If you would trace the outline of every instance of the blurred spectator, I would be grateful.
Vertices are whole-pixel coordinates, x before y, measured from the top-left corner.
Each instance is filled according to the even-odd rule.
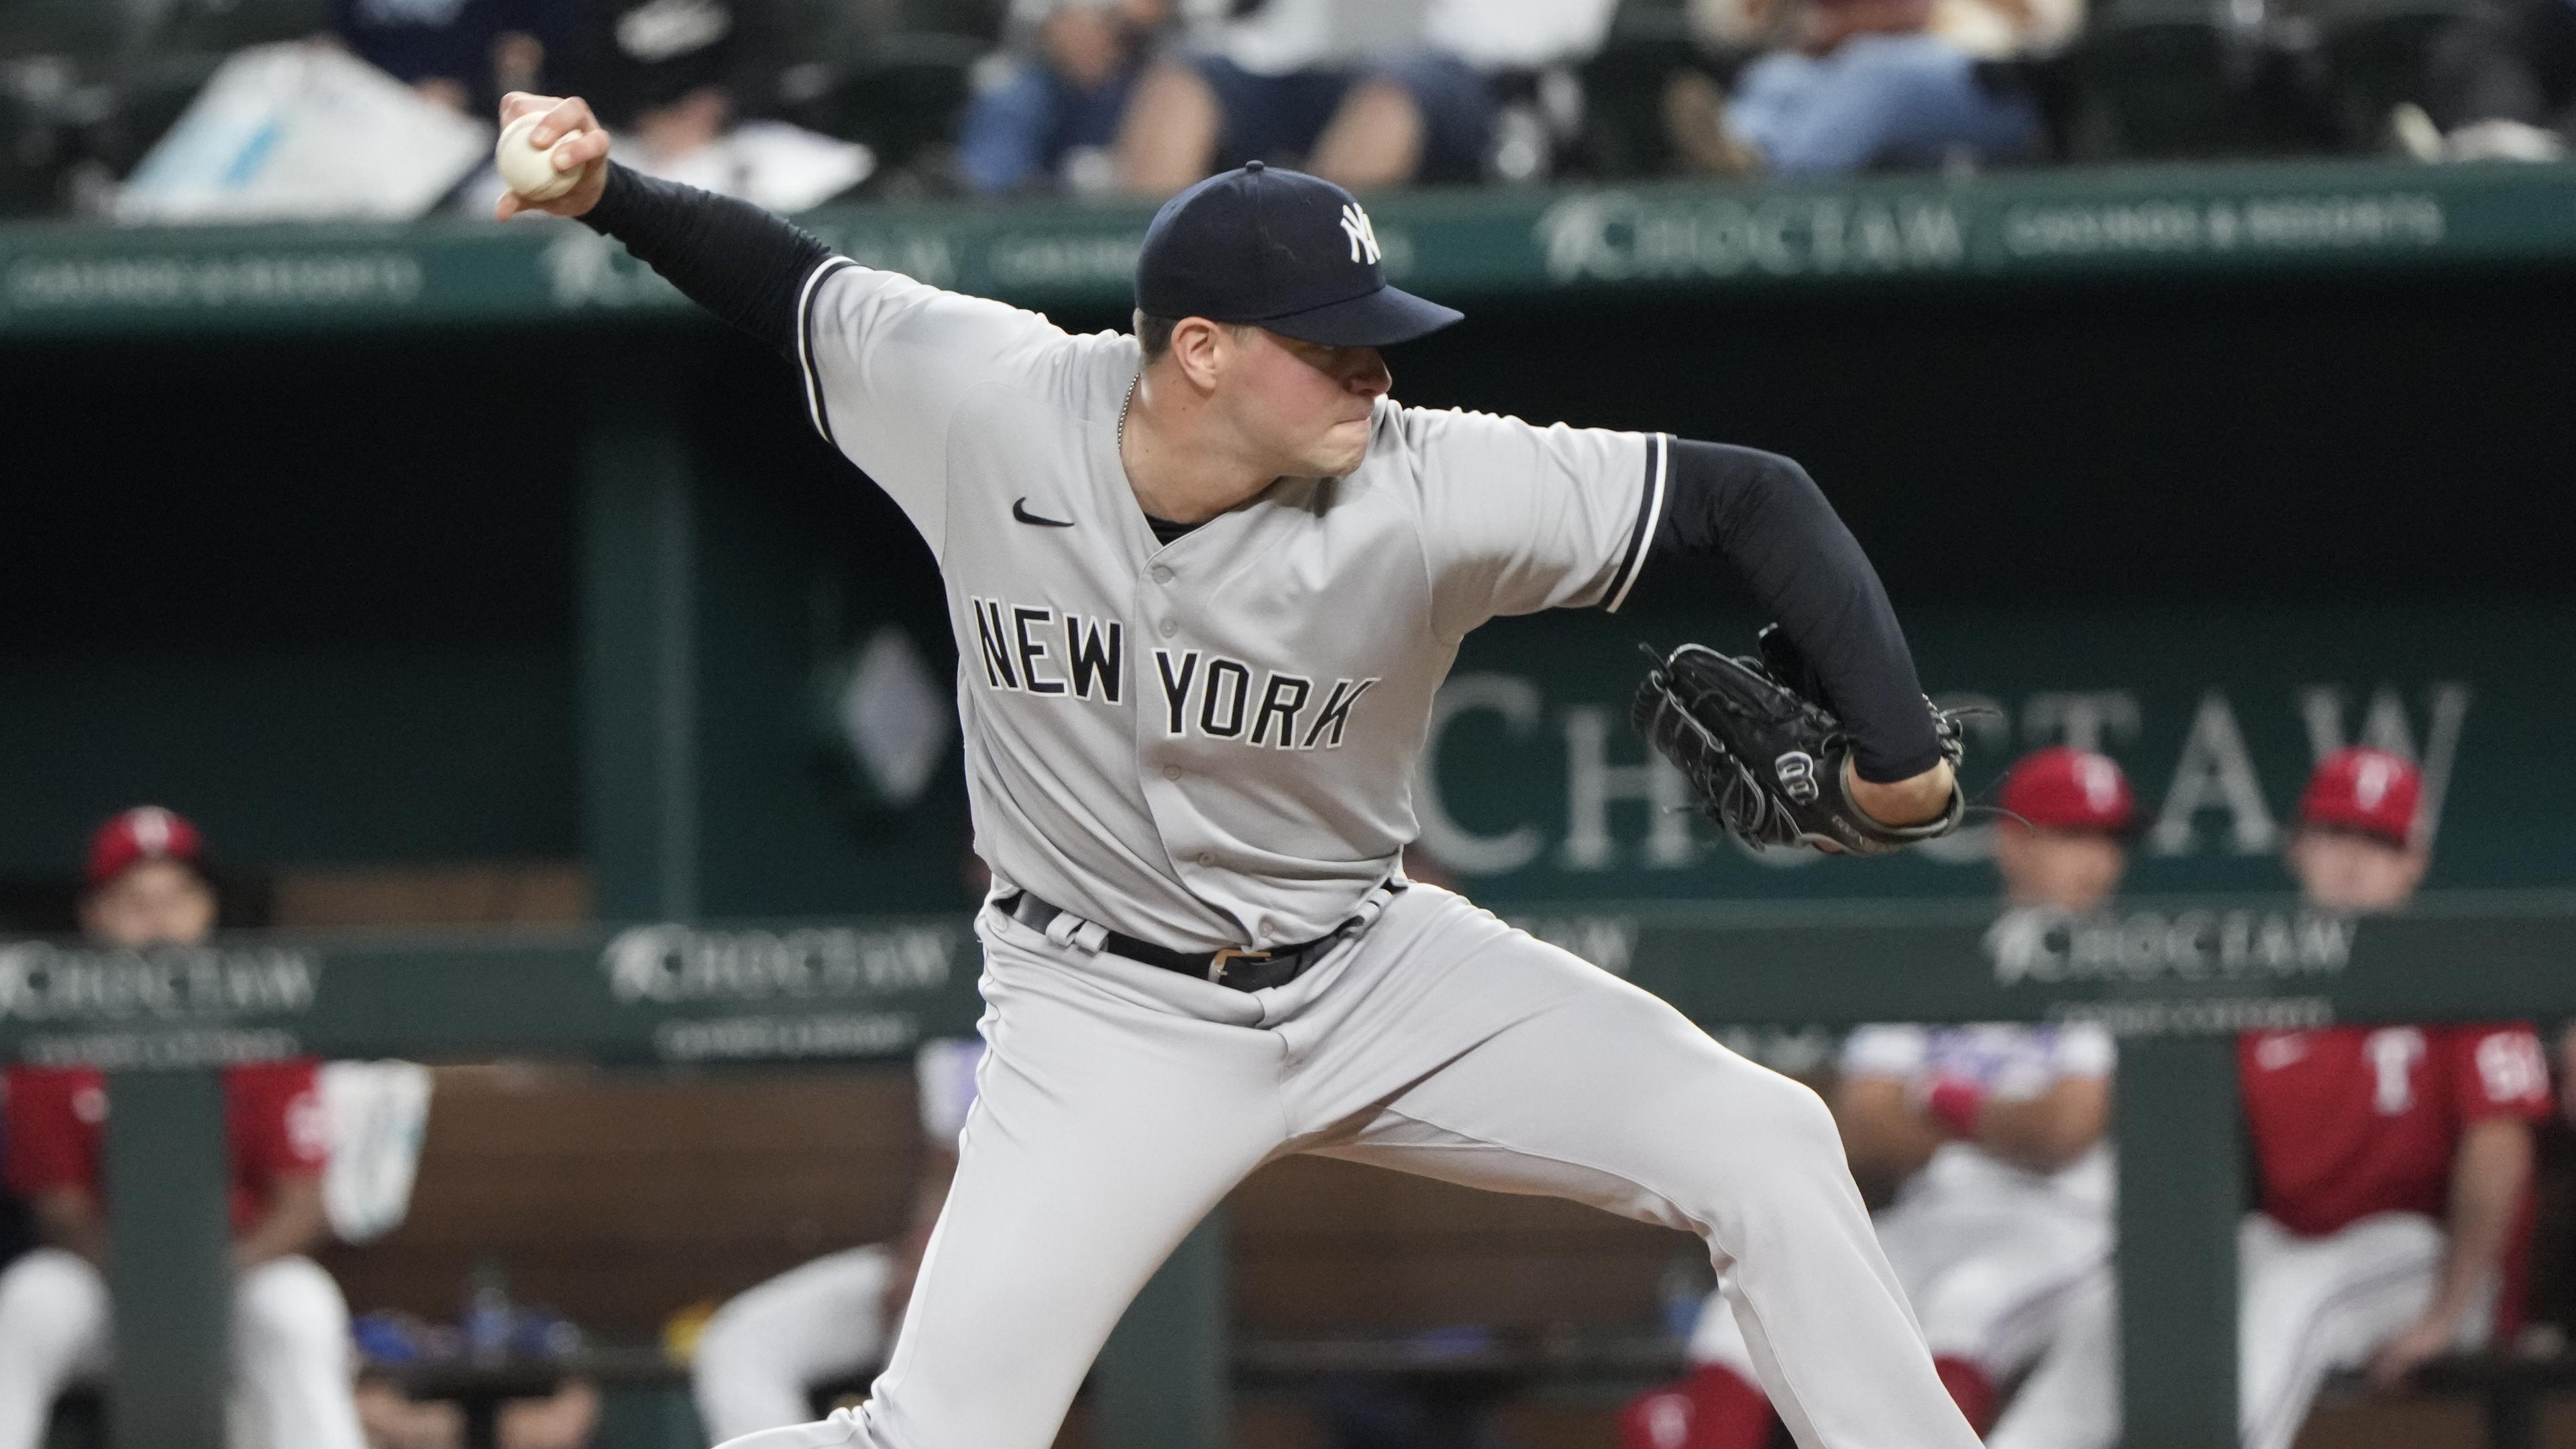
[[[2576,0],[2486,0],[2477,11],[2438,42],[2431,60],[2431,103],[2427,111],[2399,121],[2400,136],[2421,159],[2549,161],[2562,157],[2576,132]],[[2407,137],[2409,119],[2421,122]]]
[[[2291,1444],[2323,1375],[2365,1365],[2382,1387],[2393,1387],[2417,1366],[2444,1353],[2484,1347],[2513,1312],[2501,1274],[2522,1209],[2531,1158],[2531,1123],[2550,1109],[2547,1070],[2536,1035],[2521,1025],[2348,1028],[2339,1034],[2273,1033],[2248,1039],[2240,1059],[2263,1177],[2263,1209],[2241,1236],[2248,1355],[2243,1371],[2251,1443]],[[2367,1112],[2373,1131],[2354,1131]]]
[[[332,32],[353,53],[448,108],[479,118],[495,111],[501,95],[512,90],[543,91],[549,63],[560,66],[568,30],[568,0],[332,0]]]
[[[1706,75],[1690,70],[1672,79],[1664,101],[1676,149],[1692,169],[1723,175],[1846,173],[1879,167],[1934,164],[1959,155],[1978,160],[2012,159],[2026,153],[2041,134],[2037,110],[2023,95],[1990,87],[1977,71],[1980,60],[2053,49],[2074,35],[2082,14],[2075,0],[1693,0],[1690,18],[1706,42],[1723,48],[1778,42],[1738,74],[1731,96]]]
[[[910,1223],[899,1241],[836,1252],[793,1269],[735,1296],[710,1318],[696,1341],[692,1383],[702,1423],[716,1442],[812,1420],[811,1393],[858,1378],[884,1363],[956,1169],[983,1053],[981,1041],[966,1039],[927,1042],[915,1057],[918,1098],[926,1151]]]
[[[1076,192],[1101,192],[1115,181],[1110,154],[1153,35],[1173,18],[1169,0],[1018,0],[1012,19],[1031,57],[1011,62],[1005,77],[982,91],[970,104],[962,126],[959,165],[969,189],[987,195],[1055,187]]]
[[[782,47],[775,16],[766,0],[581,0],[576,22],[574,84],[566,88],[585,97],[615,134],[615,158],[639,171],[745,199],[773,211],[804,210],[854,186],[874,169],[868,149],[759,116],[769,109]]]
[[[476,1449],[462,1403],[445,1399],[414,1400],[404,1387],[402,1369],[467,1352],[462,1331],[393,1313],[370,1313],[356,1324],[360,1349],[369,1362],[357,1390],[358,1413],[371,1449]],[[603,1397],[594,1382],[568,1374],[543,1396],[509,1397],[492,1410],[493,1449],[580,1449],[592,1443],[602,1417]],[[517,1361],[569,1351],[526,1341],[551,1330],[577,1341],[572,1325],[537,1310],[512,1307],[510,1353],[492,1366],[498,1375],[510,1375]]]
[[[305,1449],[362,1449],[352,1397],[348,1312],[336,1283],[305,1254],[326,1232],[322,1181],[328,1135],[309,1059],[235,1066],[223,1074],[232,1169],[230,1205],[237,1276],[234,1347],[241,1397],[271,1443]],[[50,1406],[66,1385],[103,1372],[109,1359],[111,1303],[100,1267],[109,1248],[101,1166],[105,1119],[112,1106],[104,1077],[96,1069],[18,1067],[7,1070],[7,1179],[29,1201],[46,1244],[0,1273],[0,1449],[33,1449],[42,1442]],[[197,828],[168,810],[145,806],[117,816],[97,832],[90,851],[81,920],[89,937],[102,946],[131,949],[201,943],[214,926],[218,909]]]
[[[1411,182],[1464,183],[1485,180],[1496,137],[1496,78],[1579,60],[1600,46],[1616,8],[1615,0],[1432,0],[1420,23],[1410,24],[1402,8],[1359,0],[1268,0],[1258,10],[1213,32],[1202,45],[1153,67],[1141,84],[1120,140],[1122,170],[1130,190],[1166,196],[1213,172],[1257,159],[1299,165],[1347,187],[1363,191]]]
[[[2530,1028],[2514,1025],[2405,1027],[2258,1034],[2243,1041],[2239,1067],[2262,1178],[2262,1209],[2242,1235],[2246,1361],[2241,1375],[2250,1444],[2288,1446],[2324,1373],[2364,1365],[2386,1386],[2443,1352],[2487,1343],[2499,1311],[2499,1274],[2529,1183],[2532,1122],[2551,1108],[2546,1060]],[[2429,862],[2416,827],[2422,777],[2411,763],[2387,751],[2356,747],[2327,756],[2304,792],[2289,860],[2311,904],[2361,913],[2395,910],[2410,899]]]
[[[2067,1309],[2110,1260],[2114,1171],[2105,1144],[2114,1044],[2098,1026],[1865,1026],[1847,1041],[1832,1104],[1857,1180],[1894,1200],[1876,1216],[1880,1241],[1921,1323],[1944,1385],[1989,1445],[2055,1449],[2062,1434],[2047,1393],[2003,1404],[2000,1391],[2019,1377],[2036,1387],[2056,1374]],[[2034,929],[2103,907],[2126,867],[2123,836],[2137,814],[2130,786],[2116,764],[2103,755],[2054,746],[2017,762],[2002,785],[1995,857],[2008,910],[1994,930]],[[1763,1449],[1778,1422],[1755,1376],[1753,1352],[1721,1288],[1704,1303],[1690,1347],[1692,1377],[1634,1401],[1620,1418],[1626,1449]]]
[[[2547,1065],[2536,1035],[2524,1024],[2333,1027],[2249,1034],[2239,1041],[2239,1082],[2256,1158],[2260,1205],[2240,1226],[2239,1412],[2245,1449],[2290,1449],[2326,1376],[2363,1367],[2384,1388],[2440,1354],[2477,1348],[2512,1326],[2519,1298],[2501,1271],[2527,1211],[2533,1124],[2552,1110]],[[2384,750],[2356,746],[2326,756],[2307,785],[2286,859],[2310,908],[2358,914],[2395,910],[2409,901],[2429,862],[2417,823],[2422,778],[2411,762]],[[2067,1449],[2106,1449],[2118,1439],[2118,1346],[2114,1297],[2100,1290],[2082,1299],[2084,1372],[2060,1376],[2061,1408],[2081,1413],[2059,1442]]]

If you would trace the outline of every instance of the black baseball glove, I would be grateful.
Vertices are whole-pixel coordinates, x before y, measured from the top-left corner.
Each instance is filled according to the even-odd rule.
[[[1904,827],[1881,824],[1856,807],[1847,796],[1845,766],[1854,746],[1842,723],[1815,698],[1821,693],[1810,670],[1775,624],[1759,633],[1762,658],[1727,656],[1700,644],[1684,644],[1654,662],[1631,707],[1634,726],[1689,779],[1713,818],[1737,837],[1758,847],[1812,845],[1857,854],[1879,854],[1951,833],[1961,822],[1965,799],[1955,786],[1948,809],[1932,822]],[[1958,716],[1926,701],[1942,752],[1955,768],[1963,757]]]

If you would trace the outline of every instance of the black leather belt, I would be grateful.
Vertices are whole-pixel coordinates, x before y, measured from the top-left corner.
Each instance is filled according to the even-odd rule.
[[[1181,952],[1114,931],[1107,931],[1099,948],[1139,962],[1248,992],[1272,988],[1294,980],[1329,951],[1359,918],[1328,934],[1304,943],[1257,952],[1228,947],[1214,952]],[[998,907],[1019,923],[1041,933],[1067,912],[1022,890],[997,902]]]

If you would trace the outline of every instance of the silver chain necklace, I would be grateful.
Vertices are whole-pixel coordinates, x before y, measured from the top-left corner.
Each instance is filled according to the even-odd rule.
[[[1116,424],[1116,444],[1123,464],[1124,437],[1129,415],[1137,390],[1141,383],[1141,374],[1131,381],[1130,387],[1126,392]]]

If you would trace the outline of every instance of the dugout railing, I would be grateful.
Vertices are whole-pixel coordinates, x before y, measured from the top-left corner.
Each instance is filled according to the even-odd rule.
[[[217,1449],[222,1437],[228,1307],[222,1106],[216,1070],[223,1062],[291,1053],[452,1060],[529,1057],[647,1066],[861,1063],[902,1057],[923,1037],[973,1028],[977,948],[964,918],[783,924],[647,924],[544,935],[338,938],[231,937],[202,948],[126,952],[35,940],[0,945],[0,1052],[24,1062],[95,1062],[116,1074],[108,1143],[119,1353],[108,1387],[112,1442],[163,1449]],[[2163,1449],[2217,1449],[2234,1441],[2234,1240],[2241,1199],[2232,1032],[2257,1026],[2576,1015],[2576,892],[2435,894],[2401,915],[2353,920],[2276,898],[2141,899],[2080,919],[1931,902],[1659,905],[1517,912],[1531,929],[1591,953],[1706,1024],[1846,1026],[1866,1021],[2103,1021],[2122,1036],[2117,1102],[2126,1443]],[[1095,1372],[1096,1423],[1118,1449],[1213,1449],[1224,1441],[1228,1363],[1220,1242],[1205,1231],[1186,1242],[1133,1309]]]

